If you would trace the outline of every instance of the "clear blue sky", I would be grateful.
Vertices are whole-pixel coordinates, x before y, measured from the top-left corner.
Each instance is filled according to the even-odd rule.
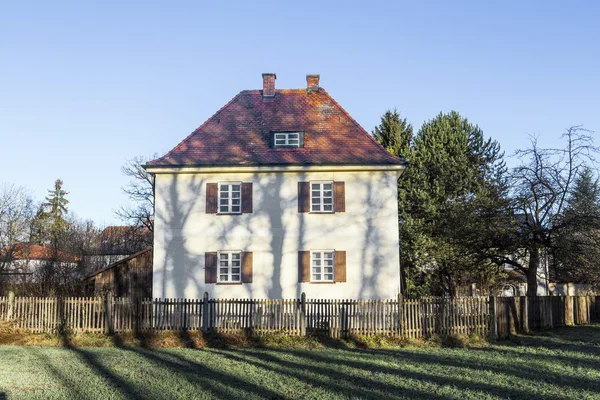
[[[101,224],[117,223],[113,211],[128,200],[119,191],[126,181],[119,169],[128,157],[167,152],[241,90],[261,87],[261,72],[277,72],[277,88],[305,87],[305,73],[321,73],[321,85],[370,132],[386,109],[395,107],[418,128],[426,119],[454,109],[482,127],[486,135],[497,139],[508,153],[528,144],[527,134],[539,133],[543,144],[556,145],[561,132],[570,125],[581,124],[600,132],[600,31],[598,2],[503,1],[409,2],[246,2],[238,4],[219,2],[96,2],[41,2],[17,1],[0,5],[0,182],[13,182],[28,187],[40,201],[57,178],[64,180],[72,212]]]

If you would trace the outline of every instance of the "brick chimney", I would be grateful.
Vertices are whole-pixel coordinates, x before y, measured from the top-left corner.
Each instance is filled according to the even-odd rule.
[[[276,74],[274,73],[264,73],[262,74],[263,80],[263,98],[268,97],[274,97],[275,93],[275,84]]]
[[[307,92],[319,91],[319,85],[320,75],[318,74],[308,74],[306,75],[307,87]]]

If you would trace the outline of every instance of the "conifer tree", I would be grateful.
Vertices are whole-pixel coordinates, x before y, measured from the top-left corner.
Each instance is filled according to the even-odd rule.
[[[578,176],[569,197],[563,219],[556,225],[563,226],[556,242],[554,253],[554,278],[560,281],[572,281],[590,283],[600,286],[600,242],[600,184],[590,168],[586,167]]]
[[[401,156],[405,155],[410,145],[413,134],[413,128],[411,124],[407,122],[406,117],[403,120],[395,108],[393,111],[389,110],[382,116],[380,125],[375,128],[372,133],[373,137],[385,148],[391,153],[395,155]]]
[[[49,190],[42,207],[43,207],[43,217],[45,221],[45,226],[49,235],[51,244],[54,249],[58,249],[60,239],[67,229],[69,225],[65,218],[68,211],[67,206],[69,202],[66,198],[67,192],[62,189],[63,181],[57,178],[53,189]]]
[[[499,144],[491,139],[485,139],[481,129],[454,111],[448,114],[440,114],[434,119],[423,124],[407,153],[408,167],[399,181],[399,205],[403,271],[409,294],[442,294],[456,295],[457,285],[495,274],[499,269],[491,261],[499,245],[494,240],[496,230],[508,227],[508,203],[506,195],[507,189],[504,176],[506,170]],[[416,276],[425,276],[423,282],[433,286],[426,287],[415,285]]]

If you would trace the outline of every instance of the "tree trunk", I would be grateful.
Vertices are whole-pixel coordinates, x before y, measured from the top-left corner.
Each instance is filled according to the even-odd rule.
[[[540,262],[540,252],[538,246],[531,246],[529,253],[529,260],[527,274],[527,297],[533,297],[537,296],[537,285],[538,281],[537,276],[538,269]]]

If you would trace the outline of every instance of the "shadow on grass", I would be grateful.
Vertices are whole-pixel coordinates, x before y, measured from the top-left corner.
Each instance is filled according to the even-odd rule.
[[[111,336],[114,345],[149,363],[155,368],[168,370],[195,387],[221,398],[239,396],[242,391],[247,397],[282,398],[285,394],[285,384],[278,383],[283,377],[302,383],[308,390],[317,389],[347,397],[374,398],[401,396],[417,399],[446,399],[451,397],[436,392],[441,388],[451,388],[477,396],[493,393],[504,398],[537,398],[541,394],[535,390],[537,384],[552,384],[578,391],[587,391],[595,396],[600,394],[596,379],[550,371],[539,371],[544,362],[563,362],[574,366],[598,370],[598,363],[592,359],[579,359],[565,355],[564,351],[580,352],[593,357],[599,355],[600,326],[574,328],[548,336],[541,334],[519,336],[518,343],[507,341],[489,348],[479,349],[465,349],[450,353],[431,352],[397,349],[365,349],[369,343],[359,338],[347,338],[343,341],[317,335],[310,338],[321,346],[338,350],[321,353],[317,350],[268,348],[264,338],[249,334],[236,340],[253,348],[230,348],[233,343],[231,337],[215,333],[201,335],[203,342],[198,346],[198,332],[181,331],[174,333],[179,346],[191,349],[200,347],[207,348],[204,352],[222,359],[222,364],[210,357],[197,359],[194,352],[184,353],[174,350],[152,349],[153,335],[141,332],[134,333],[139,346],[129,346],[121,335]],[[138,399],[143,397],[134,383],[106,368],[98,355],[87,350],[73,347],[68,336],[64,336],[63,344],[77,354],[81,360],[126,398]],[[262,378],[256,381],[256,373],[247,376],[229,370],[232,365],[243,372],[245,364],[258,370],[260,375],[274,377],[275,388],[264,386]],[[523,343],[532,348],[537,347],[560,351],[547,354],[518,352]],[[561,399],[559,394],[543,396],[549,399]],[[511,362],[509,357],[522,357],[518,362]],[[74,388],[73,395],[79,399],[81,394]],[[60,372],[50,370],[60,379]],[[496,377],[486,382],[485,376]]]

